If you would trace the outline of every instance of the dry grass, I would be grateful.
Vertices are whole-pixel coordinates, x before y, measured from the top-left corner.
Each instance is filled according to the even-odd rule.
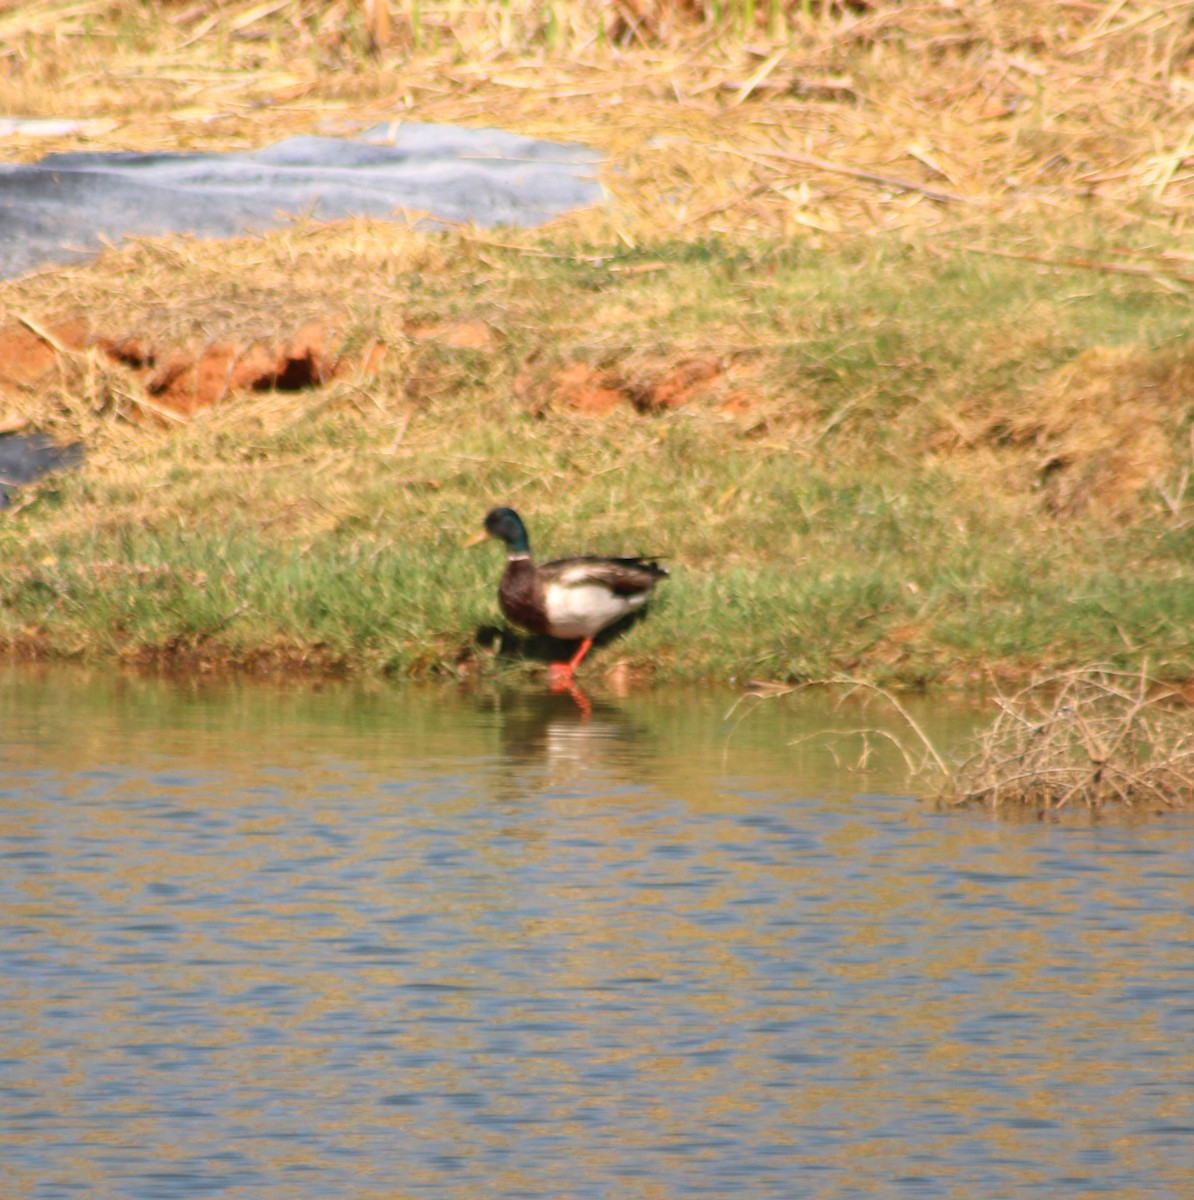
[[[609,151],[611,207],[572,220],[597,238],[636,242],[662,237],[823,238],[863,231],[946,233],[977,252],[1024,254],[1092,269],[1146,273],[1180,284],[1193,275],[1191,258],[1168,240],[1183,230],[1194,195],[1194,88],[1190,76],[1194,37],[1189,5],[1116,0],[976,0],[972,3],[728,3],[717,6],[625,0],[603,5],[515,0],[505,4],[312,2],[133,5],[103,0],[0,4],[0,111],[103,120],[65,139],[5,139],[8,157],[26,158],[77,145],[134,149],[237,148],[320,127],[331,132],[392,118],[491,125],[590,142]],[[1032,237],[1037,222],[1092,212],[1099,217],[1102,245],[1076,247]],[[1125,242],[1116,233],[1143,222],[1153,236]]]
[[[1173,346],[1147,349],[1138,345],[1092,346],[1049,373],[1015,402],[1003,391],[963,405],[955,420],[936,435],[936,445],[970,462],[974,472],[988,478],[1000,462],[1005,473],[1017,475],[1017,486],[1032,491],[1048,514],[1064,517],[1086,512],[1121,518],[1160,495],[1174,513],[1180,511],[1194,459],[1189,398],[1194,392],[1194,356],[1184,343]]]
[[[999,713],[993,725],[982,735],[977,752],[952,775],[946,797],[952,804],[984,804],[994,808],[1018,806],[1042,810],[1120,805],[1154,811],[1185,807],[1194,802],[1194,734],[1188,710],[1179,694],[1149,678],[1147,671],[1128,673],[1102,668],[1086,668],[1041,678],[1016,693],[998,696]]]

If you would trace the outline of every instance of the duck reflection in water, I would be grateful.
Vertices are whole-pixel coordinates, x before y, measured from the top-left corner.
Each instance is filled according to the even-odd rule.
[[[497,694],[502,763],[519,795],[527,793],[529,780],[537,774],[549,786],[558,786],[585,776],[608,774],[636,777],[649,757],[643,741],[648,740],[646,727],[627,717],[621,707],[604,698],[590,698],[576,689],[580,698],[568,691],[541,691],[505,688]]]

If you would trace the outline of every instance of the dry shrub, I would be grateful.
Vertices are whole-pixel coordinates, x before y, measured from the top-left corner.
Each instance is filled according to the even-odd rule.
[[[1187,807],[1194,799],[1194,727],[1176,692],[1152,680],[1144,668],[1137,674],[1090,666],[1036,680],[1017,693],[998,697],[999,714],[991,728],[980,736],[977,752],[952,774],[945,799],[952,804],[985,804],[991,807],[1024,806],[1042,811],[1081,806],[1096,810],[1111,804],[1159,810]]]

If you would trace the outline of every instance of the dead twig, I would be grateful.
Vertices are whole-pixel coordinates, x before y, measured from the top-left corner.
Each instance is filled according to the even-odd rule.
[[[1194,274],[1170,271],[1152,265],[1072,258],[1057,258],[1035,253],[1011,251],[968,243],[957,247],[966,252],[1037,263],[1050,266],[1141,276],[1157,279],[1163,278],[1194,284]]]
[[[65,357],[84,357],[83,353],[67,346],[49,330],[26,313],[18,312],[16,316],[17,320],[52,349]]]
[[[828,682],[848,687],[847,695],[854,691],[861,690],[869,691],[881,697],[891,706],[914,733],[942,775],[947,775],[949,770],[943,758],[921,726],[894,694],[879,685],[846,677],[836,677]]]
[[[755,161],[772,159],[778,161],[794,163],[904,191],[917,192],[936,202],[968,204],[969,200],[965,197],[955,193],[946,192],[897,177],[833,162],[816,156],[760,147],[750,153],[725,145],[717,144],[707,148]]]

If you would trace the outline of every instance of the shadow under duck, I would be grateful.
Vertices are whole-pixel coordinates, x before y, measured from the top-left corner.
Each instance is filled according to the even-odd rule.
[[[536,564],[531,557],[529,539],[525,525],[515,510],[500,506],[486,514],[483,532],[468,541],[473,545],[493,536],[507,543],[507,560],[498,591],[500,607],[508,619],[528,631],[561,639],[582,641],[571,661],[552,664],[550,671],[554,681],[567,683],[601,631],[644,606],[656,584],[669,573],[652,558],[579,556]]]

